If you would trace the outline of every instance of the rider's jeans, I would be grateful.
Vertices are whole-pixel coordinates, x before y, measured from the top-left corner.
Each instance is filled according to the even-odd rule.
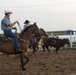
[[[31,38],[30,43],[30,47],[29,45],[30,49],[32,48],[35,41],[34,38]]]
[[[15,48],[18,48],[19,47],[17,35],[15,34],[10,30],[4,30],[4,33],[5,35],[10,37],[13,38]]]

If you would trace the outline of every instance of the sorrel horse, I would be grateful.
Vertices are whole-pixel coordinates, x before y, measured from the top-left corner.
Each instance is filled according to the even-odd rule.
[[[37,51],[39,49],[38,44],[39,46],[39,42],[41,38],[41,36],[49,37],[48,36],[48,35],[44,29],[42,28],[38,29],[41,31],[41,35],[36,37],[35,36],[36,40],[33,44],[33,48],[32,46],[33,50],[33,53]]]
[[[19,35],[20,41],[19,39],[19,44],[21,48],[23,51],[23,52],[19,54],[21,63],[22,70],[26,70],[24,67],[27,62],[29,61],[29,57],[27,51],[29,46],[29,42],[33,34],[38,35],[40,35],[40,33],[39,29],[36,24],[35,22],[33,25],[29,26],[28,30],[24,29]],[[0,52],[1,52],[8,55],[15,54],[16,54],[15,50],[14,49],[13,41],[11,40],[6,42],[5,42],[0,45]],[[26,61],[24,60],[26,57]]]

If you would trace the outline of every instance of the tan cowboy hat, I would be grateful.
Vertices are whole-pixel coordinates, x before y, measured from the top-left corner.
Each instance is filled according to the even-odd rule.
[[[29,20],[25,20],[24,24],[27,23],[31,22]]]
[[[6,11],[3,13],[7,14],[5,13],[14,14],[10,11]]]

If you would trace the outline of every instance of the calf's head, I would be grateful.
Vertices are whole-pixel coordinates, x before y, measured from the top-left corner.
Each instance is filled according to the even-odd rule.
[[[70,40],[68,38],[64,38],[64,40],[63,38],[64,44],[68,44],[69,45],[70,44]]]

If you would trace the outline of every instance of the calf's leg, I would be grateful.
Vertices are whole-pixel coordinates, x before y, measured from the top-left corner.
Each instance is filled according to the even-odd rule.
[[[49,48],[48,47],[47,45],[46,49],[47,47],[48,52],[50,52]]]
[[[56,52],[58,55],[59,48],[58,46],[54,52]]]

